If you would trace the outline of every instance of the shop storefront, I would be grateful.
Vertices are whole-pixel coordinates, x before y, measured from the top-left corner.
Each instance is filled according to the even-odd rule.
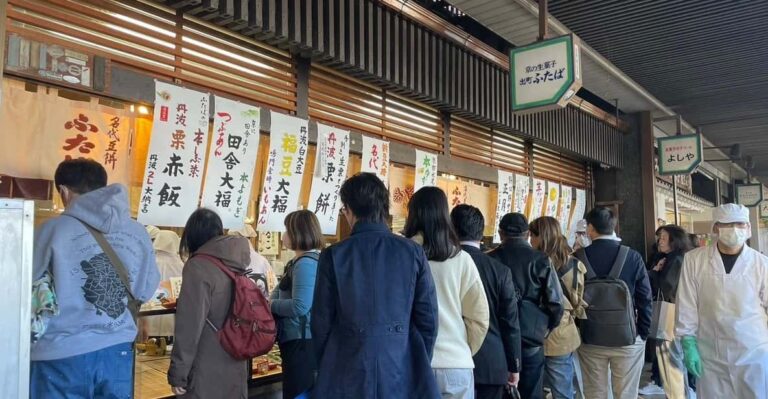
[[[9,0],[0,125],[14,127],[0,131],[0,196],[37,199],[36,224],[58,215],[63,208],[51,181],[57,163],[68,157],[92,157],[107,166],[110,180],[129,186],[132,214],[142,221],[179,232],[190,211],[202,203],[260,231],[252,244],[270,260],[277,275],[293,254],[280,248],[280,215],[302,207],[322,215],[328,244],[344,238],[350,230],[338,213],[337,187],[333,184],[362,170],[378,173],[390,189],[392,229],[399,232],[407,215],[407,202],[420,185],[437,185],[447,193],[451,207],[466,202],[483,210],[488,244],[493,243],[494,223],[504,212],[520,211],[532,218],[544,215],[559,218],[567,235],[592,203],[592,166],[597,163],[621,166],[621,135],[615,126],[577,107],[524,116],[511,115],[507,105],[508,88],[503,69],[411,20],[400,20],[420,48],[400,46],[392,31],[379,33],[390,40],[381,44],[404,52],[397,69],[382,71],[377,78],[322,55],[329,51],[344,59],[352,53],[360,63],[387,65],[351,43],[329,50],[326,43],[306,43],[308,37],[278,39],[264,32],[270,27],[253,25],[235,9],[226,22],[218,12],[197,10],[184,14],[160,4],[140,1],[57,1]],[[136,369],[136,398],[170,397],[165,373],[169,362],[164,344],[142,341]],[[278,351],[252,361],[252,386],[268,384],[281,380]],[[297,157],[289,161],[292,191],[283,206],[266,206],[275,191],[288,188],[272,184],[278,177],[273,164],[284,162],[289,152]],[[153,160],[164,165],[175,157],[192,161],[183,180],[174,175],[152,182]],[[440,71],[427,56],[437,51],[432,42],[467,60]],[[226,161],[216,168],[212,154],[235,144],[243,151],[237,165]],[[158,122],[170,119],[178,126],[165,149],[152,141],[162,133]],[[143,319],[174,313],[157,303],[145,305]],[[235,184],[226,177],[247,158],[254,162]],[[205,189],[212,176],[222,177],[233,192]],[[365,3],[365,9],[382,18],[396,18],[387,7]],[[163,203],[177,200],[185,212],[163,212]],[[178,292],[179,280],[164,282],[166,292]],[[472,76],[456,87],[447,75]],[[427,71],[446,75],[439,80],[423,79]],[[311,19],[298,19],[295,28],[302,31]],[[234,128],[246,132],[245,139],[233,139]],[[605,146],[600,149],[588,144],[603,137]],[[286,145],[286,135],[299,137],[293,145]],[[337,149],[344,160],[330,160]],[[178,191],[161,193],[165,184]],[[395,30],[395,23],[381,25]]]

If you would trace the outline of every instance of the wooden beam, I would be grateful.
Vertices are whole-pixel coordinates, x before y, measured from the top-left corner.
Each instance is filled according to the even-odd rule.
[[[2,77],[4,69],[5,61],[6,36],[7,14],[8,0],[0,0],[0,77]],[[2,90],[0,90],[0,106],[2,106],[3,101],[2,94]]]

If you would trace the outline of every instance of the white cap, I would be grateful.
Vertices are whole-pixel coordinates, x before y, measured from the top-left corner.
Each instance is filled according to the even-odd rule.
[[[249,224],[244,224],[243,228],[237,229],[230,229],[228,232],[229,235],[235,235],[244,237],[249,238],[253,238],[257,237],[257,234],[253,227]]]
[[[714,223],[746,223],[746,224],[750,223],[749,209],[739,204],[727,203],[713,209],[713,219]]]
[[[174,231],[164,230],[158,230],[156,237],[153,243],[153,246],[156,251],[161,251],[173,254],[179,252],[180,241],[180,237]]]
[[[578,232],[583,233],[587,231],[587,221],[584,219],[580,220],[579,220],[576,225],[576,232]]]

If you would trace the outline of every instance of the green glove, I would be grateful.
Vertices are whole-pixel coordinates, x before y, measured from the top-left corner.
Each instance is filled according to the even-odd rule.
[[[697,344],[696,338],[692,336],[686,336],[682,338],[682,344],[683,348],[685,365],[688,371],[697,378],[700,378],[702,373],[702,363]]]

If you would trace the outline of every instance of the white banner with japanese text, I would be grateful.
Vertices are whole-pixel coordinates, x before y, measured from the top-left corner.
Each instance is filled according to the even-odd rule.
[[[511,212],[513,205],[512,196],[514,191],[515,175],[509,172],[498,170],[498,177],[497,202],[496,208],[494,226],[494,230],[493,243],[500,243],[501,241],[498,231],[498,227],[504,215]]]
[[[560,197],[560,187],[559,183],[547,182],[547,196],[545,209],[544,216],[557,217],[558,210]]]
[[[339,212],[341,205],[339,194],[341,186],[346,179],[348,166],[350,141],[349,132],[329,126],[318,123],[317,153],[308,208],[315,213],[320,223],[323,234],[330,235],[335,235],[337,229]]]
[[[557,218],[561,226],[562,233],[566,237],[568,236],[569,226],[572,207],[573,191],[572,187],[562,185],[560,192],[560,207]]]
[[[284,222],[285,216],[293,211],[298,210],[302,179],[306,161],[308,145],[308,121],[272,111],[271,115],[270,142],[270,149],[257,219],[257,231],[262,232],[285,232]]]
[[[430,186],[437,186],[437,155],[416,149],[415,173],[414,192],[416,192],[423,187]]]
[[[3,79],[2,95],[5,101],[0,109],[0,142],[4,143],[0,148],[0,174],[23,178],[53,180],[56,168],[61,161],[72,158],[86,158],[95,160],[102,164],[107,171],[109,183],[129,184],[131,165],[129,151],[134,120],[129,110],[100,105],[94,98],[90,101],[76,101],[59,97],[55,89],[38,86],[39,93],[26,90],[23,82]]]
[[[144,177],[138,216],[138,222],[159,226],[180,227],[184,226],[188,218],[198,207],[200,191],[204,169],[204,163],[209,123],[209,94],[188,89],[156,81],[156,93],[153,125]]]
[[[207,171],[203,187],[202,206],[214,209],[222,220],[225,229],[239,229],[243,227],[251,198],[254,170],[256,164],[260,137],[260,108],[216,96],[214,118],[213,135],[208,152]]]
[[[542,214],[544,209],[544,203],[547,196],[546,185],[546,181],[539,179],[534,179],[533,182],[532,195],[533,195],[530,214],[526,216],[530,222],[543,215]]]
[[[517,213],[525,214],[528,201],[530,193],[530,180],[529,176],[525,175],[521,175],[517,174],[515,177],[514,200],[513,211]]]
[[[569,246],[573,246],[575,242],[575,237],[577,225],[578,222],[583,219],[586,211],[586,191],[578,189],[576,191],[576,200],[573,209],[573,213],[571,217],[570,224],[567,237],[568,237]]]
[[[440,176],[438,180],[437,186],[443,190],[448,198],[449,210],[451,210],[459,205],[468,203],[468,182],[453,178],[452,179]]]
[[[364,136],[362,138],[362,153],[361,172],[367,172],[376,174],[389,188],[389,176],[390,168],[389,161],[390,157],[389,150],[389,142]]]

